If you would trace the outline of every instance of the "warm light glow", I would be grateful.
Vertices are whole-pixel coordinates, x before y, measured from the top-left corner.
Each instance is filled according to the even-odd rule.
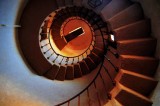
[[[77,56],[85,52],[88,48],[88,46],[89,48],[92,41],[93,43],[92,39],[93,37],[93,33],[90,27],[90,24],[85,20],[81,18],[77,17],[72,17],[70,18],[69,18],[65,21],[61,27],[61,35],[62,37],[79,29],[82,28],[83,32],[82,34],[81,34],[73,40],[72,40],[69,42],[67,42],[66,46],[61,50],[58,49],[52,37],[52,35],[50,36],[51,44],[55,51],[55,52],[64,56],[71,57]]]

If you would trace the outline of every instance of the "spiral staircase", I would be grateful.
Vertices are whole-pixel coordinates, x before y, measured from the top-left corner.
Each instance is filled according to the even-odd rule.
[[[22,54],[29,65],[33,69],[33,73],[37,74],[41,77],[46,77],[46,80],[50,80],[54,82],[56,80],[73,82],[76,80],[80,81],[88,75],[92,75],[92,78],[76,94],[65,99],[58,103],[53,101],[53,105],[58,106],[151,106],[152,102],[150,99],[150,95],[156,86],[158,82],[153,78],[158,66],[159,61],[154,55],[156,48],[156,39],[150,36],[151,34],[151,28],[150,19],[146,18],[139,3],[132,2],[129,0],[99,0],[99,6],[88,1],[95,1],[93,0],[48,0],[44,1],[34,0],[30,0],[27,4],[22,14],[20,21],[21,26],[18,30],[18,38],[20,47],[22,51]],[[61,27],[66,20],[71,17],[74,19],[85,21],[90,28],[92,33],[92,40],[88,48],[82,53],[76,56],[67,56],[58,54],[50,42],[54,42],[58,48],[63,48],[66,44],[66,43],[61,36],[62,32]],[[50,41],[52,36],[53,41]]]

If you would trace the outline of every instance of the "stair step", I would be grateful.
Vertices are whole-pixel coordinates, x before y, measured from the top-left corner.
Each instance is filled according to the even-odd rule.
[[[107,90],[104,84],[106,84],[104,82],[104,78],[103,80],[101,76],[100,78],[100,74],[95,81],[96,89],[98,92],[97,92],[99,96],[99,101],[100,99],[101,106],[105,106],[103,105],[107,103],[105,102],[108,102],[107,92],[108,93],[106,90]],[[109,86],[108,83],[107,86]]]
[[[78,64],[80,64],[80,67],[83,75],[87,74],[91,71],[88,69],[88,67],[84,61],[82,61]]]
[[[89,100],[89,104],[91,104],[87,106],[101,106],[100,103],[99,96],[97,90],[94,85],[93,83],[92,85],[90,85],[89,89],[88,87]],[[92,105],[93,104],[95,105]]]
[[[150,106],[152,105],[152,101],[148,98],[134,91],[133,90],[126,87],[117,82],[117,84],[115,88],[111,91],[111,94],[113,97],[114,98],[121,104],[124,106]]]
[[[86,63],[90,71],[90,72],[94,69],[96,68],[96,64],[88,57],[83,60],[86,62]]]
[[[87,90],[85,91],[78,97],[79,99],[79,106],[90,106],[89,100],[90,102],[88,95],[88,91]],[[77,105],[72,105],[75,106]]]
[[[117,52],[118,51],[110,46],[108,46],[108,50],[109,49],[106,54],[105,54],[108,59],[110,59],[110,60],[115,66],[119,66],[120,62],[118,57],[119,57],[118,53],[117,55],[118,56],[117,58],[115,54],[117,53]]]
[[[95,47],[92,51],[93,53],[100,57],[103,57],[104,55],[104,51],[100,50],[100,49]]]
[[[153,76],[155,73],[157,69],[159,63],[158,59],[150,57],[139,56],[127,55],[121,55],[120,58],[121,63],[120,68],[133,72],[148,76]]]
[[[112,0],[111,2],[102,9],[101,14],[104,19],[105,21],[106,19],[106,21],[112,17],[116,14],[128,7],[132,4],[130,1],[126,0]]]
[[[61,8],[59,7],[64,7],[65,5],[65,0],[56,0],[57,2],[58,7]]]
[[[70,6],[73,5],[73,0],[65,0],[65,4],[66,6]]]
[[[143,17],[143,12],[141,6],[137,3],[134,4],[124,10],[117,14],[107,21],[109,28],[111,31],[114,29],[118,28],[122,26],[130,24],[142,19]]]
[[[128,55],[132,55],[147,56],[153,56],[156,48],[156,39],[152,38],[145,38],[141,39],[127,40],[122,41],[118,41],[117,44],[117,51],[119,54]]]
[[[116,41],[123,40],[135,39],[148,37],[149,36],[151,32],[151,28],[150,21],[149,19],[143,19],[145,20],[141,20],[131,24],[123,26],[114,30],[113,32],[115,36]]]
[[[145,96],[149,96],[149,95],[153,90],[156,86],[158,82],[159,81],[157,81],[154,79],[150,77],[146,76],[145,76],[141,74],[136,73],[121,69],[119,75],[117,75],[117,81],[128,88],[129,88]]]
[[[87,56],[90,57],[91,60],[97,65],[101,62],[101,58],[93,53],[92,53],[89,55]]]
[[[100,72],[100,76],[101,78],[104,82],[104,87],[107,93],[109,93],[114,87],[114,85],[112,83],[110,78],[108,74],[104,68],[103,66]],[[107,68],[107,67],[106,66],[106,68]],[[110,72],[109,71],[109,73],[110,73]],[[108,98],[108,97],[107,96],[107,98]]]
[[[60,67],[60,68],[56,77],[57,80],[64,81],[65,80],[66,68],[67,67],[61,66]]]
[[[73,80],[74,78],[74,71],[73,66],[67,66],[65,79],[69,80]]]
[[[82,75],[81,69],[79,64],[74,64],[74,77],[77,78],[81,77]]]
[[[95,47],[100,49],[103,50],[104,50],[104,46],[103,42],[99,42],[95,43],[94,47],[95,45]]]
[[[102,36],[95,36],[95,40],[96,44],[98,42],[103,42],[103,40]]]
[[[53,65],[52,68],[45,73],[44,76],[49,79],[54,80],[59,70],[59,66],[55,65]]]

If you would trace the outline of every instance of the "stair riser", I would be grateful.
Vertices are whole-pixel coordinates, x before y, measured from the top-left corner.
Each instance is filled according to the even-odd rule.
[[[81,70],[83,75],[85,75],[89,73],[90,72],[85,62],[83,61],[79,63],[80,65]]]
[[[55,79],[62,81],[65,80],[66,71],[66,67],[61,66],[57,75]]]
[[[153,56],[156,48],[156,40],[146,40],[144,41],[139,41],[124,43],[118,43],[117,46],[118,49],[117,50],[119,54],[121,54],[125,55],[125,54],[129,55],[133,55],[146,56]]]
[[[113,32],[115,36],[116,41],[124,40],[135,39],[148,37],[150,34],[151,33],[150,20],[145,20],[132,24],[128,25],[114,30]]]
[[[109,26],[110,31],[111,31],[122,26],[130,24],[142,19],[143,17],[143,12],[140,6],[141,5],[135,4],[131,6],[118,14],[113,17],[107,21],[107,22]]]
[[[149,60],[143,59],[145,60],[141,59],[127,58],[125,58],[121,57],[120,62],[121,60],[121,64],[119,68],[120,68],[134,72],[145,75],[149,76],[153,76],[155,74],[158,64],[158,60],[154,59],[156,60]]]
[[[152,103],[141,98],[136,96],[137,95],[134,95],[126,91],[122,90],[121,90],[118,95],[116,95],[115,99],[119,102],[124,106],[152,106]]]
[[[57,74],[58,74],[59,68],[58,66],[54,65],[53,64],[52,68],[45,73],[44,76],[49,79],[54,80]]]
[[[82,74],[79,64],[75,64],[77,65],[74,65],[74,77],[77,78],[81,77],[82,75]]]
[[[131,75],[130,75],[123,73],[119,82],[123,85],[133,90],[146,96],[150,96],[149,95],[156,86],[157,85],[157,81],[153,81],[153,80],[146,79],[139,77]]]
[[[72,66],[67,66],[66,72],[65,79],[69,80],[73,80],[74,78],[74,70]]]

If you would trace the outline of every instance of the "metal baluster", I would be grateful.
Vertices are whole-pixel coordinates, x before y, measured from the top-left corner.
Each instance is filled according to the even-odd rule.
[[[50,44],[48,43],[42,46],[40,47],[42,48]]]
[[[119,58],[119,54],[112,51],[108,48],[107,50],[117,58]]]
[[[80,94],[78,97],[78,106],[80,106]]]
[[[69,58],[68,56],[66,60],[66,66],[68,64]]]
[[[87,87],[87,95],[89,100],[88,105],[91,106],[90,103],[89,91]]]
[[[103,67],[107,73],[109,77],[112,82],[112,83],[115,87],[116,83],[112,78],[109,72],[108,73],[108,69],[106,69],[106,67],[104,65],[103,63]]]
[[[112,61],[105,56],[107,55],[104,55],[104,56],[113,67],[114,68],[116,72],[120,72],[119,71],[118,67],[114,66],[115,65],[111,62]]]
[[[107,88],[106,88],[104,80],[101,74],[102,73],[99,74],[101,79],[102,79],[102,82],[104,86],[105,91],[107,92]]]
[[[42,53],[46,54],[49,50],[53,49],[51,48],[46,51]]]
[[[64,60],[64,56],[59,64],[61,65],[63,60]]]
[[[104,80],[100,72],[100,75],[99,73],[100,77],[102,80],[103,85],[107,95],[108,99],[111,99],[111,95],[108,93],[107,92],[107,88],[106,88]]]
[[[70,100],[68,103],[68,106],[70,106]]]
[[[84,57],[82,53],[82,57],[84,61]]]
[[[52,62],[54,63],[56,59],[57,59],[59,55],[57,55],[57,56]]]
[[[98,99],[99,106],[101,106],[99,95],[97,91],[97,87],[95,81],[94,82],[94,86],[96,90],[96,94]]]
[[[76,63],[79,63],[79,55],[78,58],[78,62]]]
[[[47,58],[47,59],[51,59],[49,58],[55,53],[53,53],[48,57]]]
[[[73,65],[74,61],[74,57],[71,64]]]

